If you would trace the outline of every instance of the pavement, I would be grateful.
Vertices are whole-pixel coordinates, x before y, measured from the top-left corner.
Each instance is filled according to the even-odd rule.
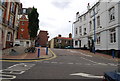
[[[37,49],[35,53],[24,53],[15,55],[7,54],[3,54],[1,57],[0,55],[0,59],[5,60],[34,60],[45,59],[53,57],[52,53],[49,52],[51,51],[48,51],[48,55],[46,55],[46,48],[43,47],[36,47],[36,49]],[[38,48],[40,49],[40,55],[38,58]],[[18,47],[18,49],[19,49],[19,48]]]
[[[19,51],[17,52],[22,52],[20,53],[22,54],[12,55],[11,55],[7,53],[8,51],[9,50],[5,50],[2,55],[1,57],[0,55],[0,59],[3,60],[34,60],[47,59],[54,57],[55,55],[53,52],[52,53],[50,49],[49,48],[48,55],[46,55],[46,48],[43,47],[36,47],[36,49],[37,49],[35,53],[25,53],[21,51],[25,51],[24,50],[22,50],[26,48],[18,47],[19,48],[15,47],[13,48]],[[96,52],[95,54],[90,52],[89,50],[82,50],[78,49],[80,50],[76,49],[73,49],[73,50],[82,52],[82,53],[90,55],[99,56],[97,57],[101,56],[101,57],[110,59],[115,61],[119,61],[120,59],[116,58],[113,58],[112,56],[104,54],[98,53]],[[38,48],[40,49],[40,55],[38,58]]]
[[[109,55],[96,52],[97,53],[93,53],[88,50],[82,50],[78,49],[80,50],[76,49],[76,51],[79,51],[86,54],[95,56],[100,57],[106,58],[114,61],[120,61],[120,58],[115,57],[113,58],[112,54],[111,56]]]

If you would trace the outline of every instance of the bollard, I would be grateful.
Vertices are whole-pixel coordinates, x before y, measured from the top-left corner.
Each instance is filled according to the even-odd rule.
[[[40,48],[38,48],[38,59],[40,56]]]
[[[112,56],[114,59],[115,55],[114,50],[112,50]]]
[[[46,47],[46,55],[48,55],[48,47]]]

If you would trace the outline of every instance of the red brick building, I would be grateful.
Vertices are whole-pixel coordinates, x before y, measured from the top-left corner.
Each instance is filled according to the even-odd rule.
[[[5,0],[0,0],[0,47],[3,49],[12,47],[15,40],[17,34],[15,33],[17,33],[17,29],[18,25],[17,24],[18,10],[19,6],[19,2],[18,2],[15,0],[11,1]]]
[[[18,35],[18,39],[30,39],[29,33],[28,30],[28,22],[29,24],[27,17],[26,19],[26,15],[23,14],[19,20],[19,24]]]
[[[46,47],[48,43],[48,37],[49,39],[48,32],[49,31],[40,30],[40,31],[36,40],[36,43],[43,47]]]
[[[57,36],[59,37],[56,37],[50,40],[49,43],[49,47],[52,48],[65,48],[69,46],[69,47],[73,47],[73,43],[72,34],[70,32],[69,37],[63,37],[60,35]]]

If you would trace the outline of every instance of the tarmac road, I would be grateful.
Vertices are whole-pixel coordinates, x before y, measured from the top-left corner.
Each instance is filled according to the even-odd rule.
[[[48,59],[46,60],[26,63],[22,62],[22,63],[3,62],[3,69],[12,70],[19,70],[18,74],[14,74],[2,73],[8,75],[12,75],[17,76],[11,81],[16,81],[21,79],[23,81],[25,79],[35,79],[33,80],[38,79],[36,80],[43,79],[69,79],[74,80],[74,79],[82,81],[102,81],[102,79],[104,72],[116,70],[117,68],[117,62],[114,61],[109,59],[93,55],[87,54],[82,53],[76,50],[66,49],[51,49],[56,55],[57,57],[53,59]]]

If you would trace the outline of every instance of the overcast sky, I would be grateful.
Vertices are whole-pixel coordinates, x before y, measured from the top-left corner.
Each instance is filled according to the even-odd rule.
[[[59,35],[57,34],[61,34],[64,37],[68,37],[69,33],[72,33],[72,21],[73,23],[75,21],[76,13],[77,12],[79,11],[80,13],[84,12],[87,8],[87,4],[89,3],[92,4],[97,1],[99,0],[20,0],[23,4],[23,8],[33,7],[33,6],[38,9],[40,23],[39,24],[40,30],[47,30],[49,34],[50,38],[49,37],[49,41],[50,39],[55,37]],[[70,20],[71,22],[69,22]]]

